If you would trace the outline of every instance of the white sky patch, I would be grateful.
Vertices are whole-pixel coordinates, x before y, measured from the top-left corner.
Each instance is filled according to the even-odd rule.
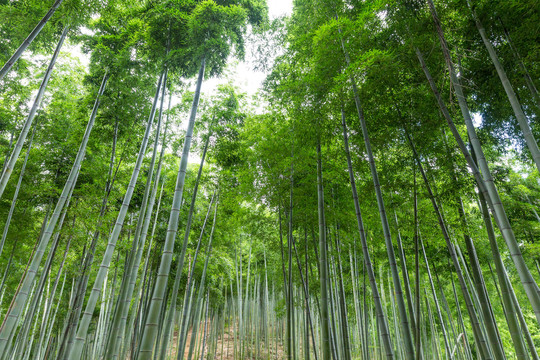
[[[292,12],[293,4],[293,0],[267,0],[268,5],[269,9],[269,15],[271,19],[282,16],[287,16],[291,14]]]
[[[255,71],[250,63],[253,63],[253,59],[250,58],[249,51],[246,51],[247,55],[245,61],[233,63],[234,59],[229,62],[229,70],[233,75],[233,81],[235,85],[239,87],[241,91],[245,92],[250,96],[254,95],[261,87],[264,80],[268,74],[265,72]],[[271,20],[283,16],[291,16],[293,5],[293,0],[268,0],[269,16]],[[205,81],[202,91],[203,95],[208,95],[214,93],[218,85],[226,83],[232,79],[223,77],[218,78],[212,78]],[[84,67],[88,67],[90,60],[89,54],[82,53],[81,44],[69,44],[66,49],[75,57],[79,58]],[[80,31],[87,35],[91,35],[91,31],[85,28]],[[194,92],[195,83],[190,90]],[[173,103],[177,103],[180,99],[176,99]]]
[[[250,56],[250,50],[246,48],[246,59],[240,62],[231,57],[227,70],[228,76],[222,76],[218,78],[214,78],[206,79],[203,83],[201,93],[201,97],[208,97],[216,92],[218,85],[227,83],[232,81],[234,85],[238,87],[241,92],[245,92],[249,96],[254,96],[262,86],[262,84],[268,73],[261,71],[255,71],[253,68],[254,59]],[[269,16],[271,20],[279,17],[291,15],[293,6],[293,0],[268,0]],[[78,58],[83,66],[88,69],[90,61],[90,55],[82,53],[81,44],[66,44],[65,48],[73,57]],[[199,162],[200,158],[197,153],[191,152],[189,162]],[[190,91],[195,91],[195,83],[194,79],[190,79]],[[91,31],[85,28],[80,31],[86,35],[91,35]],[[172,105],[180,103],[180,98],[172,98]],[[187,129],[187,119],[182,123],[181,128]],[[251,46],[247,42],[246,47]]]
[[[84,67],[84,68],[88,69],[90,62],[90,54],[84,54],[82,51],[82,45],[80,44],[67,44],[66,49],[73,57],[78,58],[81,63]]]
[[[234,75],[234,84],[239,87],[241,91],[245,92],[249,96],[255,95],[256,91],[261,88],[262,84],[268,73],[254,70],[252,65],[253,59],[249,56],[250,52],[249,49],[246,49],[246,59],[233,65],[229,69]],[[293,5],[293,0],[268,0],[269,16],[271,20],[283,16],[291,16]],[[214,92],[219,84],[227,83],[230,80],[223,77],[208,79],[204,85],[203,83],[203,94],[210,94]],[[231,64],[234,60],[230,59],[229,64]],[[245,45],[249,48],[249,43]]]
[[[476,128],[480,127],[483,121],[482,117],[480,113],[473,113],[473,123],[475,127]]]
[[[224,76],[217,78],[212,78],[204,81],[202,87],[202,96],[211,96],[217,89],[218,85],[225,84],[233,79],[233,84],[238,87],[241,92],[245,92],[249,96],[254,96],[261,87],[263,82],[268,74],[267,72],[257,71],[253,70],[253,60],[250,56],[250,51],[246,48],[246,60],[235,63],[231,57],[227,71],[231,74],[228,78]],[[293,5],[293,0],[268,0],[269,16],[271,20],[283,16],[291,16]],[[198,153],[190,152],[189,163],[200,163],[200,157]],[[187,121],[183,121],[182,128],[187,129]],[[193,82],[190,91],[195,91],[195,82]],[[245,44],[248,48],[251,45]]]

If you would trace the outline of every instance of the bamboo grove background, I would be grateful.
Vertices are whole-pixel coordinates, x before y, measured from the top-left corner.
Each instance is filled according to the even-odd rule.
[[[536,1],[432,0],[294,0],[292,15],[270,20],[265,0],[0,0],[0,159],[3,165],[0,180],[0,359],[314,359],[319,360],[386,359],[539,359],[540,337],[540,149],[540,98],[537,88],[540,72],[540,6]],[[255,96],[242,93],[230,63],[243,58],[268,76]],[[203,90],[211,78],[225,78],[211,93]],[[81,62],[74,49],[84,52],[89,63]]]

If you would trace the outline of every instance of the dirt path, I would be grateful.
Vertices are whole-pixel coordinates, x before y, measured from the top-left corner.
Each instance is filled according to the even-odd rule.
[[[204,360],[234,360],[235,349],[234,348],[234,333],[232,329],[227,329],[224,334],[217,339],[216,349],[214,354],[208,354],[208,338],[206,343]],[[286,357],[283,347],[278,343],[276,349],[276,343],[272,342],[269,350],[265,344],[261,342],[258,357],[257,354],[257,349],[253,347],[246,347],[241,360],[252,360],[283,359]],[[173,340],[172,349],[169,359],[176,359],[177,349],[178,331],[175,331]],[[187,360],[188,358],[189,347],[192,340],[192,330],[190,330],[187,338],[184,359]],[[199,346],[202,339],[202,334],[199,333],[196,340]],[[200,360],[200,353],[199,355],[199,359],[195,359],[196,353],[191,360]],[[204,328],[204,324],[202,322],[200,330]],[[239,355],[237,355],[237,359],[239,359]]]

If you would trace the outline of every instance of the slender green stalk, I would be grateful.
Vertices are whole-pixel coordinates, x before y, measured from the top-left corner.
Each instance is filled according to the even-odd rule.
[[[416,314],[415,325],[416,323],[415,332],[415,336],[416,360],[419,360],[423,358],[423,354],[421,346],[421,333],[420,324],[421,320],[420,303],[420,276],[419,253],[419,234],[418,211],[417,185],[416,176],[416,168],[413,163],[413,181],[414,185],[413,194],[414,229],[415,257],[415,306]]]
[[[183,359],[186,342],[188,334],[188,321],[191,314],[189,310],[186,310],[191,308],[192,304],[188,302],[190,299],[189,294],[191,294],[194,280],[193,281],[195,267],[203,236],[206,226],[211,210],[213,204],[215,199],[215,192],[210,202],[203,224],[197,245],[190,271],[188,276],[188,280],[186,293],[184,299],[184,303],[182,317],[182,323],[181,323],[178,335],[179,341],[179,345],[177,349],[177,359]],[[171,308],[174,308],[175,304],[171,304]],[[180,272],[177,276],[181,276]]]
[[[394,284],[400,319],[400,323],[403,335],[403,347],[406,359],[414,359],[414,352],[410,330],[409,321],[407,316],[405,303],[395,255],[387,216],[376,166],[373,154],[367,125],[356,82],[352,74],[350,78],[353,90],[354,99],[359,120],[361,125],[364,141],[372,178],[375,189],[385,242],[388,258]],[[341,46],[344,53],[347,65],[350,66],[351,62],[343,40],[341,38]]]
[[[481,355],[483,359],[490,359],[487,344],[485,338],[482,333],[480,327],[480,323],[474,309],[471,297],[467,288],[461,267],[443,219],[437,203],[435,199],[430,185],[415,147],[410,136],[406,131],[406,136],[423,179],[435,212],[437,216],[440,229],[441,229],[444,238],[457,275],[469,315],[475,336],[475,338],[481,350]]]
[[[294,342],[294,320],[293,316],[294,307],[293,286],[292,247],[294,241],[293,236],[293,204],[294,168],[293,169],[294,161],[294,149],[291,145],[291,158],[290,181],[289,213],[288,232],[287,240],[288,244],[288,271],[287,294],[287,359],[289,360],[296,359],[296,348]]]
[[[58,224],[58,228],[54,237],[46,260],[40,275],[35,294],[30,300],[29,310],[27,312],[24,317],[22,328],[17,337],[16,343],[17,342],[21,344],[21,350],[24,349],[27,344],[28,336],[34,317],[37,317],[39,310],[39,305],[43,300],[43,290],[47,281],[50,270],[59,245],[60,231],[62,228],[69,206],[74,187],[73,185],[67,197],[68,199],[65,205],[65,208]],[[73,225],[75,222],[75,215],[73,219]]]
[[[513,306],[518,316],[519,321],[521,326],[521,332],[523,333],[529,347],[530,353],[534,360],[538,360],[539,358],[537,351],[526,321],[517,299],[514,291],[510,291],[509,293],[513,302]],[[512,289],[511,282],[505,270],[505,279],[507,283],[508,288]]]
[[[436,306],[437,315],[439,320],[445,345],[446,353],[449,358],[453,359],[452,353],[449,342],[441,310],[437,296],[430,269],[427,257],[422,239],[420,237],[420,243],[426,267],[426,270],[431,287],[433,299]]]
[[[2,277],[2,281],[0,285],[0,292],[1,290],[2,294],[0,297],[0,306],[1,306],[5,290],[4,288],[7,277],[10,272],[12,264],[13,258],[13,257],[17,243],[17,241],[15,241],[12,247],[11,255],[10,255],[6,268]]]
[[[12,67],[15,63],[21,56],[26,49],[33,41],[41,31],[48,21],[53,15],[57,9],[61,4],[64,0],[56,0],[48,11],[45,15],[36,26],[11,57],[4,65],[0,70],[0,81],[2,80]]]
[[[90,245],[84,253],[81,269],[78,277],[76,290],[72,299],[70,299],[70,308],[68,309],[67,326],[63,329],[62,334],[59,338],[59,343],[57,355],[58,359],[66,359],[75,337],[79,318],[81,312],[89,278],[89,272],[94,256],[95,248],[99,239],[100,231],[106,211],[109,197],[118,172],[119,167],[122,161],[120,160],[113,174],[115,160],[118,131],[118,118],[116,120],[108,174],[98,220]]]
[[[317,146],[317,178],[318,200],[319,243],[320,255],[319,261],[320,269],[321,312],[320,310],[322,334],[321,342],[322,352],[322,360],[331,360],[330,349],[330,325],[329,318],[328,279],[327,268],[328,260],[327,253],[325,216],[324,211],[324,196],[322,172],[321,147],[319,138]]]
[[[159,79],[154,100],[144,136],[142,141],[136,163],[119,212],[113,229],[109,237],[106,249],[95,280],[83,315],[79,322],[74,344],[70,350],[68,359],[72,360],[78,360],[81,358],[89,326],[107,273],[109,269],[113,254],[127,213],[142,165],[148,142],[152,123],[154,118],[156,106],[163,78],[163,73]]]
[[[69,26],[66,26],[64,29],[56,48],[50,61],[47,69],[32,106],[29,114],[24,124],[15,146],[5,167],[0,178],[0,199],[2,196],[8,181],[14,169],[15,164],[18,159],[26,138],[36,114],[41,105],[42,99],[46,89],[57,59],[63,44],[69,30]],[[10,64],[11,58],[0,71],[0,81],[11,66]],[[62,0],[57,0],[58,6]],[[21,50],[17,57],[22,53]],[[2,348],[0,344],[0,353]]]
[[[409,273],[408,272],[405,255],[402,242],[401,235],[399,228],[397,213],[398,212],[394,211],[394,215],[396,224],[397,232],[397,242],[398,246],[399,254],[401,258],[401,269],[403,276],[405,286],[405,290],[409,312],[411,320],[411,328],[413,331],[413,338],[416,331],[416,327],[414,307],[410,285]]]
[[[338,272],[337,276],[339,281],[339,301],[341,316],[341,331],[343,342],[343,352],[345,360],[351,360],[351,350],[349,334],[349,321],[347,311],[346,297],[344,284],[343,279],[343,268],[341,260],[341,246],[339,238],[339,227],[340,226],[336,225],[336,233],[335,240],[337,262],[338,268]]]
[[[304,278],[299,258],[294,239],[292,239],[292,243],[295,252],[296,258],[301,280],[303,287],[305,300],[307,319],[312,336],[313,345],[315,360],[319,359],[318,358],[316,350],[315,336],[314,335],[313,326],[311,316],[311,312],[309,302],[309,293],[307,275],[304,280]],[[306,354],[305,358],[309,360],[309,343],[306,347]],[[306,342],[308,342],[309,336],[308,330],[306,328]]]
[[[468,231],[468,225],[465,216],[462,199],[458,199],[458,210],[464,232],[464,237],[470,261],[470,266],[473,274],[474,286],[478,295],[479,305],[484,321],[488,340],[492,349],[495,358],[500,359],[506,359],[495,318],[493,316],[491,303],[489,298],[480,266],[476,253],[476,250]]]
[[[37,349],[36,359],[41,359],[42,356],[44,339],[47,333],[49,338],[54,324],[59,305],[57,305],[56,309],[48,329],[46,329],[49,318],[50,311],[51,311],[55,296],[57,287],[63,270],[73,236],[73,234],[71,234],[67,242],[63,257],[56,275],[55,280],[51,294],[50,298],[43,316],[43,322],[42,320],[40,335],[38,344]],[[61,299],[62,294],[66,277],[65,275],[61,288],[59,299]],[[75,215],[72,223],[74,224],[75,220]]]
[[[162,119],[163,106],[167,81],[167,70],[165,70],[163,76],[161,91],[161,102],[157,124],[155,132],[156,132],[151,161],[147,173],[147,179],[141,207],[139,211],[139,216],[136,230],[132,245],[130,261],[126,270],[125,281],[121,285],[121,291],[119,295],[117,308],[114,315],[111,331],[112,336],[109,339],[106,352],[106,357],[110,359],[116,359],[119,353],[126,326],[129,309],[137,277],[147,232],[149,227],[150,217],[154,205],[152,199],[149,200],[149,196],[155,198],[155,191],[150,194],[154,169],[159,143]],[[157,190],[156,185],[153,189]],[[160,175],[156,174],[156,177]]]
[[[1,255],[9,229],[11,221],[16,205],[18,196],[25,171],[33,141],[37,126],[35,123],[32,133],[22,167],[20,173],[16,188],[13,197],[10,208],[2,234],[2,237],[0,241],[0,255]]]
[[[342,123],[344,142],[345,153],[347,158],[349,177],[357,221],[357,224],[361,242],[365,269],[364,274],[367,272],[377,315],[378,328],[381,333],[386,359],[394,359],[394,353],[392,341],[389,331],[386,315],[383,309],[380,296],[370,255],[363,221],[359,203],[358,196],[349,147],[347,126],[344,111],[342,107]],[[367,324],[365,328],[367,329]],[[368,348],[366,344],[366,349]],[[365,286],[364,293],[365,295]]]
[[[197,197],[200,180],[202,173],[210,138],[210,134],[208,134],[202,155],[201,160],[194,187],[189,211],[187,219],[182,249],[177,260],[176,274],[172,292],[170,309],[165,321],[164,337],[161,341],[161,346],[159,358],[164,359],[166,352],[167,340],[171,330],[173,319],[172,317],[176,308],[178,290],[180,285],[180,280],[182,276],[182,270],[190,234],[194,210]],[[185,305],[182,309],[186,309]]]
[[[540,170],[540,150],[532,132],[530,126],[523,110],[520,102],[510,82],[493,46],[486,33],[486,31],[477,15],[475,11],[471,7],[471,13],[484,44],[494,65],[502,84],[517,120],[522,131],[528,148],[531,153],[534,162],[539,172]],[[469,0],[467,2],[470,8]]]
[[[455,71],[444,35],[435,7],[432,1],[428,0],[428,2],[440,41],[450,74],[451,79],[466,126],[471,141],[472,147],[476,153],[478,160],[478,164],[482,172],[483,178],[478,173],[478,169],[474,169],[476,166],[467,152],[463,151],[464,146],[460,146],[476,176],[478,184],[482,191],[487,190],[488,194],[486,198],[490,207],[494,212],[496,221],[506,243],[530,302],[539,323],[540,321],[540,289],[531,274],[524,260],[510,223],[506,214],[493,180],[492,176],[474,127],[460,81]],[[448,112],[443,110],[443,114],[447,117],[448,124],[453,124]],[[460,136],[452,127],[452,131],[457,141]],[[424,63],[423,67],[429,81],[429,77]],[[431,84],[431,79],[430,84],[434,89],[434,84]]]
[[[180,209],[182,202],[185,179],[193,131],[205,68],[205,59],[203,58],[201,62],[197,83],[186,134],[184,142],[184,146],[176,183],[165,242],[156,281],[156,285],[152,295],[147,317],[143,331],[138,360],[150,360],[154,351],[159,315],[167,285],[171,265],[174,242],[178,228],[178,221]]]
[[[520,68],[525,81],[533,99],[535,102],[540,111],[540,95],[526,67],[525,66],[521,57],[515,46],[507,28],[500,18],[499,18],[505,34],[508,43]]]
[[[9,341],[15,328],[22,309],[26,303],[40,264],[47,246],[56,226],[58,220],[72,190],[76,183],[81,165],[86,153],[86,148],[100,103],[101,97],[105,89],[109,74],[105,74],[95,102],[94,106],[75,160],[53,213],[37,245],[36,250],[30,265],[19,290],[13,300],[13,305],[8,311],[0,330],[0,354],[5,354],[6,349],[9,345]]]

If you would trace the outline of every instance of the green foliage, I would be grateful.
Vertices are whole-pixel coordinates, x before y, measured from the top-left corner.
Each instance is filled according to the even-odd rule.
[[[455,320],[463,307],[461,294],[453,301],[454,268],[404,132],[411,134],[453,242],[463,249],[467,271],[471,264],[463,238],[466,233],[472,238],[504,346],[510,356],[513,344],[498,295],[500,285],[491,272],[494,260],[478,200],[475,182],[442,116],[413,50],[420,49],[463,139],[468,138],[426,5],[419,1],[296,0],[292,17],[269,22],[267,3],[262,0],[167,0],[135,1],[67,0],[2,84],[0,91],[0,160],[9,156],[63,25],[71,24],[70,45],[81,47],[91,60],[87,69],[65,51],[61,54],[37,117],[35,137],[0,263],[2,272],[13,253],[12,267],[6,276],[1,314],[5,316],[11,295],[17,287],[40,232],[66,181],[104,74],[110,76],[63,227],[57,229],[60,241],[50,274],[58,272],[65,247],[70,243],[64,267],[66,286],[77,281],[94,232],[100,232],[89,277],[92,284],[133,169],[159,75],[166,67],[169,71],[165,106],[172,95],[172,106],[162,112],[169,125],[162,170],[163,196],[159,212],[150,215],[157,221],[152,243],[143,244],[144,260],[148,261],[147,274],[139,274],[138,281],[146,292],[151,288],[159,266],[185,133],[183,127],[194,95],[185,89],[205,58],[207,65],[206,77],[222,75],[231,58],[244,59],[250,41],[254,41],[260,68],[269,70],[259,99],[251,99],[232,83],[218,86],[215,92],[202,98],[194,138],[196,154],[188,166],[184,198],[190,200],[203,144],[210,137],[207,161],[202,176],[186,258],[192,258],[213,192],[218,192],[219,206],[206,283],[215,311],[225,308],[232,288],[267,276],[278,298],[274,309],[277,319],[285,321],[288,306],[284,298],[288,246],[293,240],[297,250],[292,255],[293,284],[300,294],[294,299],[298,308],[305,307],[296,256],[309,280],[308,290],[312,297],[320,297],[317,201],[317,143],[321,143],[326,222],[333,290],[343,281],[346,306],[352,325],[365,272],[342,136],[342,113],[348,125],[352,162],[368,244],[379,287],[385,289],[387,315],[393,312],[384,237],[352,86],[356,83],[370,137],[394,242],[400,231],[405,258],[411,285],[416,279],[413,266],[415,253],[414,192],[418,193],[419,228],[436,286],[447,299],[450,317]],[[533,271],[540,256],[540,182],[505,93],[477,31],[466,1],[435,2],[472,111],[476,117],[479,136],[505,209],[528,267]],[[539,105],[528,87],[523,67],[536,84],[540,73],[538,8],[534,2],[478,1],[473,4],[522,103],[536,139],[540,138]],[[4,63],[48,9],[53,1],[0,1],[0,63]],[[118,288],[137,227],[150,160],[147,155],[107,278],[108,287],[116,273]],[[540,344],[539,330],[501,234],[496,229],[497,242],[535,344]],[[6,219],[22,163],[22,156],[0,202],[0,219]],[[60,304],[54,330],[60,333],[71,302],[66,292],[52,303]],[[435,312],[433,295],[422,295],[422,324],[429,324],[424,298]],[[99,214],[111,171],[114,179],[103,215]],[[193,275],[199,284],[206,254],[202,251]],[[428,290],[426,268],[421,257],[419,282]],[[185,200],[180,210],[180,230],[185,225],[189,204]],[[107,305],[98,303],[91,332]],[[459,200],[464,201],[465,227],[459,214]],[[188,269],[184,267],[180,287],[186,289]],[[366,290],[368,313],[372,306],[370,290]],[[180,253],[181,241],[178,235],[173,253]],[[208,242],[210,223],[203,234],[203,245]],[[237,280],[239,263],[243,266],[242,278]],[[464,323],[471,342],[471,325]]]

